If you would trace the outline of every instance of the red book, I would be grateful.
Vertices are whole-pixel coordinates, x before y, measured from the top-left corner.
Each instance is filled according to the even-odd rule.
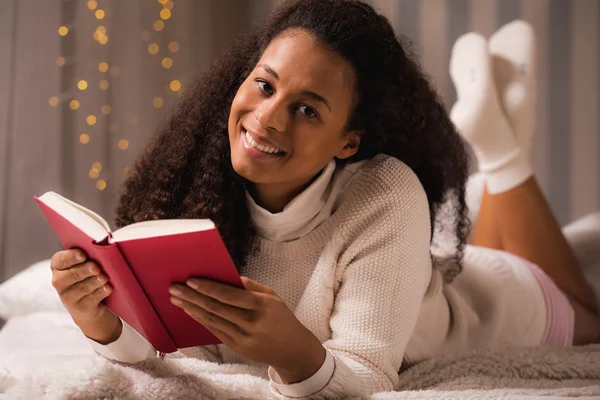
[[[181,309],[170,302],[169,286],[174,282],[184,283],[193,275],[244,288],[238,272],[213,222],[209,220],[191,219],[152,220],[132,224],[112,232],[108,223],[96,213],[53,192],[48,192],[38,198],[34,197],[65,249],[79,248],[85,251],[89,258],[100,265],[114,290],[103,302],[106,306],[148,340],[157,351],[170,353],[182,348],[218,344],[222,342]]]

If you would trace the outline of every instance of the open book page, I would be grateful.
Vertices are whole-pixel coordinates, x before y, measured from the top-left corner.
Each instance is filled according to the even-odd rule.
[[[154,220],[135,223],[116,230],[112,234],[111,242],[121,242],[131,240],[171,235],[209,230],[215,228],[214,224],[211,220],[205,219],[170,219],[166,220]]]
[[[109,224],[100,216],[96,213],[58,194],[54,192],[47,192],[38,198],[46,204],[72,223],[97,242],[100,242],[106,238],[111,230]]]
[[[92,238],[98,243],[109,237],[108,243],[178,234],[211,230],[215,228],[214,224],[211,220],[203,219],[185,219],[151,220],[134,223],[119,229],[111,233],[112,238],[108,235],[111,230],[109,224],[100,216],[96,213],[54,192],[48,192],[38,198],[43,202],[56,211]]]

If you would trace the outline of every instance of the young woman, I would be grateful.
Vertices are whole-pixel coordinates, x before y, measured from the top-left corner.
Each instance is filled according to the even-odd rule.
[[[592,295],[536,183],[508,123],[501,130],[487,115],[502,119],[499,106],[476,90],[469,77],[490,82],[489,64],[481,54],[476,58],[462,55],[476,40],[459,45],[453,59],[470,65],[453,65],[453,75],[469,71],[465,85],[458,84],[460,107],[454,111],[464,137],[475,147],[488,184],[472,245],[465,245],[470,230],[464,194],[468,163],[461,138],[428,81],[396,37],[388,21],[363,2],[335,0],[301,0],[282,5],[262,29],[243,38],[188,90],[166,125],[137,162],[126,183],[116,217],[119,226],[150,219],[179,218],[210,218],[216,223],[242,276],[246,291],[199,279],[171,287],[172,301],[223,341],[222,345],[185,349],[166,357],[192,356],[223,363],[264,364],[273,394],[282,398],[301,397],[325,399],[395,390],[399,368],[436,355],[503,346],[569,345],[597,341],[600,330]],[[99,354],[121,362],[135,362],[157,355],[149,344],[100,303],[112,290],[100,268],[77,249],[57,253],[52,259],[53,283],[74,320]],[[458,242],[448,258],[431,254],[433,232],[442,222],[453,224],[449,234]],[[453,203],[454,215],[439,215],[441,204]]]

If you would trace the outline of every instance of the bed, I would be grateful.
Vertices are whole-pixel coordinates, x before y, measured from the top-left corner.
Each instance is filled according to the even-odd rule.
[[[165,360],[153,359],[132,365],[109,361],[93,352],[63,307],[51,284],[50,260],[42,260],[0,285],[0,318],[6,322],[0,329],[0,399],[182,399],[193,398],[230,399],[273,399],[278,398],[269,390],[266,369],[242,365],[219,364],[183,356]],[[563,398],[567,397],[600,398],[600,344],[565,349],[555,348],[523,348],[498,351],[477,351],[458,356],[433,358],[400,372],[400,383],[395,391],[372,394],[371,399],[455,399],[512,398]],[[586,266],[585,274],[596,291],[600,294],[600,243],[581,233],[591,229],[600,230],[600,213],[594,213],[564,228],[576,245],[576,254],[589,260],[593,256],[598,262]],[[472,220],[476,219],[482,181],[475,175],[469,182],[468,199]]]

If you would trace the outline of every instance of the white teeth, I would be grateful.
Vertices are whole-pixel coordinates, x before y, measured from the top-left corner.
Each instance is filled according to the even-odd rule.
[[[272,154],[277,154],[281,152],[282,151],[278,149],[273,147],[260,144],[254,141],[250,134],[246,131],[245,133],[246,139],[251,146],[263,152],[269,153]]]

